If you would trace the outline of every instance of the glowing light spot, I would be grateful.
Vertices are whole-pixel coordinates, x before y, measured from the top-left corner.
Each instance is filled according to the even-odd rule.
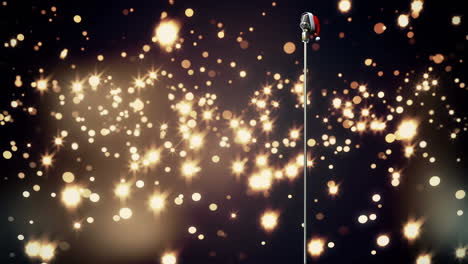
[[[409,240],[413,240],[417,238],[419,236],[420,232],[421,222],[415,221],[410,221],[404,226],[403,231],[403,233],[405,237]]]
[[[88,80],[89,84],[93,87],[97,87],[100,83],[100,77],[96,75],[91,75],[93,76],[90,76]]]
[[[201,135],[197,134],[192,134],[189,141],[190,143],[190,148],[195,149],[196,149],[200,148],[203,144],[203,137]]]
[[[292,42],[286,42],[283,47],[283,51],[287,54],[291,54],[295,52],[296,48],[295,44]]]
[[[386,247],[390,242],[390,238],[386,235],[380,235],[379,237],[378,235],[377,242],[376,240],[378,246],[382,247]]]
[[[451,21],[452,23],[452,25],[457,26],[461,24],[461,16],[453,16]]]
[[[174,21],[172,20],[168,20],[160,23],[157,27],[155,31],[155,37],[158,42],[163,46],[172,46],[178,38],[178,34],[180,29],[179,25]]]
[[[248,180],[249,186],[252,190],[257,191],[264,191],[268,190],[271,187],[272,183],[272,178],[271,174],[266,173],[263,173],[259,174],[255,174],[251,176]]]
[[[216,211],[218,208],[217,204],[212,203],[212,204],[209,205],[210,212],[211,211]]]
[[[119,216],[123,219],[127,219],[131,218],[131,217],[133,214],[132,210],[129,208],[128,208],[124,207],[126,208],[121,208],[119,211]]]
[[[188,228],[188,232],[191,234],[195,234],[197,230],[196,227],[192,226]]]
[[[192,17],[194,14],[194,10],[190,8],[187,8],[185,11],[185,15],[188,17]]]
[[[160,159],[160,152],[155,150],[150,150],[147,154],[147,160],[152,164],[153,164],[157,163]]]
[[[68,183],[72,183],[74,181],[75,177],[73,173],[69,172],[65,172],[64,174],[63,172],[62,178],[64,182]]]
[[[379,202],[381,200],[381,196],[379,194],[375,194],[372,196],[372,200],[375,202]]]
[[[42,80],[38,80],[37,83],[37,89],[41,92],[43,92],[47,90],[48,84],[47,80],[41,79]]]
[[[100,198],[99,194],[96,193],[92,193],[90,196],[90,200],[95,203],[99,201],[100,199]]]
[[[64,203],[66,207],[73,208],[77,207],[80,203],[81,201],[81,197],[80,188],[76,186],[69,186],[65,188],[62,193],[62,202]]]
[[[25,247],[25,253],[30,257],[38,257],[41,249],[41,245],[39,242],[35,241],[30,241],[32,242],[28,242]]]
[[[4,151],[3,154],[4,159],[8,159],[7,160],[12,158],[13,155],[12,154],[10,151]]]
[[[265,231],[271,231],[275,229],[278,223],[278,213],[273,211],[266,211],[261,217],[260,221],[262,226]]]
[[[39,255],[42,260],[45,261],[51,260],[54,256],[55,252],[55,246],[52,244],[43,244],[41,247]]]
[[[162,256],[161,260],[162,264],[177,264],[177,259],[175,254],[173,253],[166,253]]]
[[[350,11],[351,7],[351,1],[349,0],[340,0],[338,4],[338,8],[341,13],[348,13]]]
[[[291,179],[296,178],[299,173],[299,167],[295,164],[290,164],[285,167],[285,173],[287,177]]]
[[[200,193],[193,193],[192,196],[192,200],[198,202],[196,201],[200,201],[202,197]]]
[[[329,189],[329,194],[333,196],[338,194],[339,189],[339,185],[338,185],[333,181],[329,181],[327,184],[327,185]]]
[[[154,195],[150,197],[149,202],[150,207],[153,211],[158,212],[162,211],[164,209],[165,205],[165,201],[166,197],[160,194],[154,194]]]
[[[130,192],[130,185],[126,183],[119,183],[116,187],[114,191],[115,195],[120,198],[125,198],[129,196]]]
[[[244,169],[244,162],[240,161],[234,161],[231,168],[234,174],[239,175],[243,173]]]
[[[192,161],[186,161],[182,166],[181,171],[183,176],[187,178],[190,178],[196,175],[201,169],[202,168],[198,167],[196,163]]]
[[[439,185],[441,181],[440,178],[441,177],[436,176],[432,176],[429,181],[429,184],[434,187]]]
[[[375,33],[380,34],[384,33],[386,29],[386,27],[383,23],[379,22],[380,23],[376,23],[374,26],[374,29]]]
[[[308,253],[313,257],[317,257],[321,255],[323,253],[325,244],[324,240],[317,238],[313,238],[308,244]]]
[[[405,14],[401,14],[398,18],[398,25],[403,28],[407,27],[409,23],[409,16]]]
[[[416,260],[416,264],[431,264],[431,255],[427,254],[425,254],[418,256],[418,258]]]
[[[81,93],[83,90],[83,86],[81,82],[73,82],[72,85],[72,92],[77,93]]]
[[[80,15],[75,15],[73,18],[73,19],[75,23],[79,23],[83,20],[82,19]]]
[[[409,119],[407,120],[403,120],[399,126],[395,134],[396,134],[396,138],[400,140],[410,140],[414,137],[416,136],[417,132],[418,125],[416,121],[414,120]]]
[[[458,247],[460,248],[456,248],[455,253],[456,258],[459,259],[464,259],[466,256],[466,249],[468,248],[464,247]]]
[[[245,144],[250,142],[252,137],[251,132],[249,130],[245,129],[239,129],[236,134],[236,141],[242,144]]]
[[[463,190],[460,190],[456,191],[455,195],[456,199],[459,199],[460,200],[465,198],[466,194],[467,193]]]
[[[368,221],[368,217],[365,215],[360,215],[358,218],[358,222],[362,224],[364,224]]]

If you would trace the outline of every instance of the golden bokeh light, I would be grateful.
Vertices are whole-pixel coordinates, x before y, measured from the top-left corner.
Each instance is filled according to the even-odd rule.
[[[405,14],[401,14],[400,16],[399,14],[398,21],[398,25],[403,28],[407,27],[409,23],[409,16]]]
[[[313,257],[317,257],[321,255],[324,251],[325,247],[325,242],[323,239],[319,238],[312,238],[309,242],[307,247],[308,251],[309,254]]]
[[[149,205],[151,209],[155,212],[160,212],[164,209],[166,197],[164,195],[156,193],[151,196],[149,200]]]
[[[278,213],[274,211],[269,210],[265,212],[264,212],[260,219],[261,225],[264,230],[269,232],[274,230],[278,224],[278,218],[279,214]]]
[[[390,243],[390,239],[388,235],[383,234],[378,236],[376,241],[378,246],[381,247],[385,247]]]
[[[171,46],[177,41],[180,28],[179,24],[174,20],[166,20],[164,21],[163,21],[156,27],[155,32],[155,39],[162,47]]]
[[[119,183],[115,188],[114,192],[117,197],[121,198],[125,198],[129,196],[130,194],[130,184],[126,183]]]
[[[188,160],[189,161],[185,161],[182,165],[181,170],[182,175],[187,178],[191,178],[195,176],[201,169],[196,162]]]
[[[416,260],[416,264],[431,264],[432,260],[432,258],[430,254],[421,254],[423,255],[419,255]]]
[[[351,0],[340,0],[338,3],[338,8],[341,13],[348,13],[350,11],[351,7]]]
[[[78,206],[81,202],[81,190],[82,189],[77,186],[67,186],[62,192],[62,201],[66,207],[70,208],[74,208]]]
[[[419,237],[420,233],[420,230],[422,223],[421,221],[409,221],[404,225],[403,232],[405,238],[411,241],[414,240]]]
[[[175,254],[173,253],[166,253],[162,256],[161,261],[161,263],[164,264],[177,264],[177,258]]]
[[[410,140],[414,138],[416,136],[418,127],[418,123],[413,119],[406,119],[402,121],[398,127],[396,132],[395,133],[397,139],[400,140]]]

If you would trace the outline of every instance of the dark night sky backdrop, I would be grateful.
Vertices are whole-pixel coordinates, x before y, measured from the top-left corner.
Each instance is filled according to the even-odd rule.
[[[188,88],[201,83],[200,91],[217,93],[219,105],[236,113],[245,110],[254,91],[275,80],[266,72],[281,73],[282,77],[296,81],[302,70],[302,47],[300,41],[299,17],[303,11],[312,11],[321,19],[322,34],[318,50],[309,52],[312,102],[309,112],[309,137],[319,140],[324,132],[340,138],[350,137],[362,147],[335,157],[331,149],[311,148],[312,157],[327,156],[327,160],[309,171],[309,237],[317,235],[335,243],[334,249],[326,248],[322,256],[309,263],[413,263],[418,255],[427,251],[433,253],[433,263],[458,263],[454,255],[454,248],[468,244],[467,211],[466,199],[453,201],[454,188],[467,190],[465,131],[460,132],[456,141],[450,140],[446,129],[423,128],[419,131],[437,157],[436,166],[419,157],[407,161],[400,152],[393,155],[374,171],[368,166],[377,160],[377,153],[389,148],[380,134],[358,136],[336,125],[331,133],[320,119],[330,114],[331,97],[322,97],[321,92],[347,89],[352,81],[367,84],[370,90],[383,91],[393,99],[399,86],[413,87],[403,83],[403,77],[391,74],[394,70],[415,74],[415,82],[431,66],[436,67],[439,93],[448,96],[448,102],[462,119],[461,127],[466,127],[466,89],[457,88],[452,80],[457,77],[465,81],[467,69],[465,65],[467,34],[464,1],[426,1],[420,17],[410,21],[415,36],[412,45],[406,35],[409,30],[399,28],[396,21],[399,12],[409,12],[411,1],[353,1],[350,14],[340,14],[336,1],[276,1],[278,6],[272,7],[271,1],[175,1],[174,6],[165,1],[10,1],[7,6],[0,6],[0,41],[2,45],[21,31],[27,38],[18,48],[0,47],[0,111],[8,110],[16,121],[1,127],[0,151],[8,149],[12,139],[24,148],[26,142],[33,142],[30,160],[39,161],[41,154],[52,148],[52,138],[60,129],[79,130],[78,125],[52,122],[49,112],[56,108],[53,99],[31,90],[29,83],[40,77],[39,68],[65,85],[76,78],[95,71],[113,75],[115,82],[127,83],[152,66],[159,66],[180,76],[186,71],[179,66],[182,59],[187,58],[195,65],[207,64],[200,55],[203,50],[210,51],[210,59],[235,60],[249,75],[240,81],[237,70],[231,70],[226,62],[218,66],[212,62],[218,73],[212,87],[203,87],[206,76],[195,76],[181,80],[161,80],[161,87],[184,82]],[[302,176],[292,183],[284,182],[274,185],[268,197],[246,194],[246,181],[235,181],[227,169],[206,165],[206,178],[188,185],[182,180],[171,181],[173,193],[168,200],[170,207],[154,220],[149,213],[137,215],[126,223],[113,223],[111,216],[118,210],[111,186],[126,172],[121,169],[126,159],[106,160],[104,165],[98,166],[102,156],[97,146],[87,148],[85,139],[80,155],[64,148],[44,179],[34,180],[37,176],[20,180],[17,175],[28,163],[18,155],[17,159],[1,160],[0,198],[0,263],[37,263],[23,254],[27,238],[44,236],[57,241],[68,241],[70,250],[57,250],[53,263],[159,263],[163,251],[174,249],[179,252],[179,263],[302,263]],[[61,173],[71,167],[85,179],[91,175],[104,175],[105,179],[92,186],[102,193],[100,206],[85,206],[77,212],[68,213],[57,199],[50,199],[50,192],[61,192]],[[181,34],[186,42],[180,51],[165,53],[150,39],[163,11],[181,21]],[[278,109],[275,132],[280,139],[292,125],[302,125],[301,110],[286,107]],[[409,244],[401,234],[402,225],[411,217],[426,219],[421,238]],[[281,208],[280,225],[269,235],[259,225],[259,215],[267,208]],[[9,110],[11,98],[18,98],[21,91],[27,94],[22,100],[25,105],[35,105],[41,114],[32,117],[18,110]],[[145,95],[158,102],[147,116],[167,120],[171,115],[160,111],[169,107],[156,90]],[[196,190],[203,194],[202,204],[193,204],[190,198],[179,208],[172,203],[176,193],[189,195]],[[391,187],[388,168],[392,162],[404,170],[404,180],[398,188]],[[83,217],[93,215],[96,221],[78,232],[72,231],[72,223],[80,211]],[[144,60],[121,59],[120,53],[138,54],[145,43],[153,47]],[[431,62],[428,57],[438,53],[447,57],[443,65],[453,65],[450,73]],[[145,211],[145,194],[135,194],[131,199],[134,212]],[[342,183],[338,197],[329,197],[326,186],[330,178]],[[374,243],[379,233],[391,234],[390,246],[380,249]],[[293,106],[296,99],[287,92],[289,87],[277,95],[283,105]],[[377,212],[377,221],[363,225],[357,222],[358,215]],[[435,190],[426,183],[431,175],[440,175],[445,185]],[[21,194],[39,181],[42,191],[26,200]],[[189,225],[194,225],[207,236],[202,242],[186,232]],[[248,49],[242,51],[235,39],[242,30],[249,43]],[[227,37],[221,40],[216,37],[218,29],[209,21],[223,22]],[[140,139],[139,144],[145,146],[159,135],[155,130]],[[289,41],[296,43],[296,52],[290,55],[284,53],[283,44]],[[370,198],[373,193],[381,193],[383,208],[379,210]],[[388,26],[384,34],[378,35],[372,29],[378,21]],[[219,211],[208,216],[208,201],[218,201]],[[47,22],[51,6],[57,6],[57,16],[52,23]],[[456,28],[450,22],[453,15],[462,15],[462,24]],[[13,86],[16,75],[22,75],[24,86],[21,90]],[[443,112],[445,105],[428,97],[427,101]],[[189,45],[199,33],[204,36],[197,48]],[[366,57],[378,63],[377,70],[364,65]],[[58,55],[63,48],[71,50],[66,60],[60,60]],[[457,125],[445,115],[439,121],[450,127]],[[183,15],[186,8],[193,8],[196,14],[189,19]],[[45,43],[37,53],[32,48],[38,40]],[[85,164],[94,164],[95,170],[91,173],[84,171]],[[227,218],[234,209],[240,217],[235,221]],[[215,234],[219,228],[229,235],[222,239]],[[134,7],[135,11],[124,17],[121,10]],[[77,25],[72,18],[78,13],[84,20]],[[104,54],[105,62],[96,62],[97,54]],[[86,41],[81,34],[85,29],[92,40]],[[320,221],[314,218],[319,211],[326,217]],[[456,217],[457,209],[465,210],[465,216]],[[206,151],[212,148],[218,142],[207,142]],[[18,233],[26,236],[25,242],[17,240]],[[255,59],[259,53],[263,55],[262,62]],[[410,115],[424,115],[416,109]],[[49,11],[46,16],[39,14],[42,9]],[[228,79],[236,80],[231,86],[226,84]],[[223,198],[228,194],[234,196],[230,201]],[[79,155],[84,161],[80,164],[75,160]],[[34,226],[26,223],[31,219],[36,220]],[[391,148],[396,152],[402,147],[398,145]],[[15,221],[9,223],[8,216],[14,216]],[[327,169],[328,164],[334,164],[334,170]],[[370,253],[372,249],[378,250],[374,257]],[[340,32],[346,33],[343,39],[338,37]],[[70,69],[71,64],[77,65],[77,70]],[[247,32],[250,26],[255,28],[254,32]],[[378,70],[386,75],[377,77]],[[292,193],[295,199],[285,198]],[[188,34],[194,28],[196,35]]]

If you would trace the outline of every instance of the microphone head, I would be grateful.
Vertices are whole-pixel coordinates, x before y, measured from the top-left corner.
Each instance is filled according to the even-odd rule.
[[[300,28],[303,30],[305,30],[310,31],[313,23],[313,17],[312,13],[308,12],[304,12],[301,16]]]
[[[300,28],[304,31],[308,31],[308,33],[313,35],[315,37],[319,37],[320,33],[320,24],[318,18],[315,16],[310,12],[304,12],[301,16]]]

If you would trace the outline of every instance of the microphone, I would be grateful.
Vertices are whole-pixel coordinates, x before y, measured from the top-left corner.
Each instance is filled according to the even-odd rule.
[[[317,41],[320,40],[320,24],[318,18],[315,16],[310,12],[304,12],[301,16],[300,28],[303,30],[302,39],[303,42],[308,42],[310,35],[312,35]]]

